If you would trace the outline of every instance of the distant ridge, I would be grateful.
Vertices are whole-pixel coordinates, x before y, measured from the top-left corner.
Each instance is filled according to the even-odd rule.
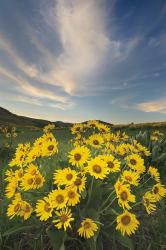
[[[71,126],[73,124],[71,123],[65,123],[60,121],[52,122],[45,120],[33,118],[17,115],[4,108],[0,107],[0,124],[11,124],[21,126],[29,126],[42,127],[48,124],[49,123],[53,123],[57,126],[60,127],[64,126],[65,127]]]
[[[49,123],[52,123],[56,125],[56,127],[62,128],[63,127],[70,127],[74,124],[60,121],[53,122],[46,120],[33,118],[17,115],[2,107],[0,107],[0,126],[3,125],[13,125],[26,127],[33,126],[42,128],[43,127]],[[154,122],[140,123],[120,124],[114,124],[98,120],[100,122],[113,128],[118,129],[124,129],[128,128],[133,129],[139,129],[146,128],[144,129],[153,128],[165,128],[166,126],[166,121],[160,122]],[[86,120],[83,124],[87,122]]]
[[[56,127],[70,127],[74,124],[73,123],[69,123],[60,121],[52,122],[47,120],[32,118],[18,115],[13,113],[6,109],[2,107],[0,107],[0,125],[3,124],[7,124],[11,125],[11,124],[19,126],[29,126],[42,127],[48,124],[48,123],[52,123],[56,125]],[[109,126],[114,124],[112,124],[100,120],[96,120],[104,124]],[[88,121],[86,121],[82,123],[86,123]]]

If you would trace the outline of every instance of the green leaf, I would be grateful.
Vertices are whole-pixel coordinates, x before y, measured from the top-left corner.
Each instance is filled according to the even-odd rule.
[[[85,199],[87,195],[87,191],[85,189],[81,194],[82,199]]]
[[[148,250],[150,250],[152,245],[150,244],[152,243],[150,243],[147,249]]]
[[[28,226],[24,226],[18,227],[19,226],[12,227],[12,228],[8,230],[4,233],[3,234],[2,236],[5,237],[3,236],[7,236],[21,232],[24,232],[28,230],[33,230],[31,229],[37,228],[37,227],[33,225],[34,226],[30,225],[26,225]]]
[[[101,235],[99,235],[97,239],[97,250],[104,250],[103,241]]]
[[[54,250],[65,250],[65,246],[64,244],[66,237],[66,233],[64,231],[56,230],[54,226],[50,226],[46,231],[47,231],[47,235],[49,236],[52,246]]]
[[[131,250],[134,250],[134,246],[132,241],[129,237],[121,235],[122,234],[117,233],[116,236],[116,240],[123,246]]]
[[[90,195],[90,200],[88,204],[87,203],[88,207],[89,207],[93,208],[97,210],[101,205],[102,199],[102,192],[101,187],[102,183],[99,181],[94,181],[93,184],[93,186],[91,194],[90,193],[87,195]]]
[[[166,153],[163,153],[155,160],[159,163],[163,161],[166,160]]]
[[[87,240],[88,245],[90,250],[97,250],[96,245],[96,240],[95,242],[94,238],[90,238],[92,239]]]
[[[159,146],[155,145],[152,150],[152,158],[154,159],[158,156],[159,152],[158,151],[158,147]]]
[[[92,208],[89,208],[85,211],[87,212],[87,216],[94,220],[98,220],[99,216],[98,210],[97,212],[96,210]]]
[[[118,250],[118,248],[116,242],[115,237],[113,237],[112,248],[114,250]]]
[[[110,214],[118,216],[119,214],[115,209],[111,208],[107,211],[107,214]]]
[[[85,218],[83,217],[87,217],[87,209],[86,208],[82,208],[82,210],[81,208],[79,212],[80,216],[80,217]]]

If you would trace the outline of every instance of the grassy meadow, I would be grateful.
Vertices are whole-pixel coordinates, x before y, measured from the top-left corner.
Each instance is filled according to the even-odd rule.
[[[12,139],[10,147],[4,147],[4,137],[2,133],[0,135],[0,192],[1,196],[0,201],[0,249],[5,250],[47,250],[51,249],[62,250],[89,250],[121,250],[125,249],[148,250],[162,250],[166,249],[166,203],[164,198],[158,202],[156,211],[150,215],[143,213],[138,203],[136,210],[138,212],[141,223],[137,232],[129,237],[122,235],[115,230],[115,225],[105,228],[99,236],[95,239],[95,243],[89,240],[87,245],[74,234],[70,234],[64,245],[58,246],[61,235],[57,234],[57,236],[53,234],[54,230],[48,220],[42,221],[33,216],[27,220],[16,216],[10,220],[6,214],[7,208],[11,200],[5,197],[5,192],[6,182],[4,181],[6,170],[10,168],[8,165],[14,155],[17,145],[21,143],[32,143],[43,134],[42,128],[33,126],[16,126],[17,137]],[[160,126],[143,125],[135,126],[111,126],[111,131],[116,132],[118,131],[125,132],[129,135],[131,139],[135,139],[150,150],[151,154],[146,161],[149,165],[156,166],[160,173],[161,181],[164,185],[166,182],[166,125],[162,125]],[[37,164],[42,165],[42,169],[46,180],[43,187],[35,191],[30,191],[27,197],[28,200],[35,200],[43,194],[43,196],[47,194],[47,190],[52,189],[52,180],[55,169],[69,166],[68,165],[68,152],[72,150],[74,146],[69,142],[73,137],[69,127],[62,127],[54,128],[53,133],[58,143],[58,154],[38,160]],[[156,129],[163,133],[162,139],[152,142],[150,140],[150,136],[155,129]],[[102,222],[107,221],[113,221],[115,214],[112,208],[112,212],[108,213]],[[89,192],[90,186],[88,182],[87,192]],[[97,198],[94,193],[94,205]],[[96,187],[97,193],[101,190]]]
[[[49,245],[46,233],[39,222],[36,228],[36,222],[25,222],[18,219],[12,220],[10,221],[6,216],[6,208],[9,201],[5,200],[3,209],[1,206],[0,226],[1,240],[0,249],[10,249],[14,250],[23,249],[49,249]],[[1,170],[0,174],[2,182],[0,187],[2,196],[1,201],[3,200],[4,191],[6,183],[3,181],[5,177],[5,172],[8,167],[8,164],[14,153],[15,149],[19,143],[25,143],[29,142],[32,143],[39,137],[43,134],[42,128],[28,127],[17,127],[18,136],[13,140],[11,148],[9,152],[8,148],[2,148],[1,153],[0,160]],[[58,156],[50,160],[48,158],[44,166],[47,168],[47,178],[51,180],[53,171],[58,164],[63,162],[67,157],[66,152],[72,147],[68,143],[68,141],[71,137],[70,133],[68,128],[61,128],[63,129],[58,129],[55,133],[58,141],[60,150]],[[0,139],[1,143],[1,148],[4,139],[1,133]],[[25,233],[22,233],[25,229]]]

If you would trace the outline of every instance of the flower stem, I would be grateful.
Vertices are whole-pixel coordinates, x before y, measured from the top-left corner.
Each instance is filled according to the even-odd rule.
[[[112,195],[115,191],[114,189],[109,195],[102,205],[101,206],[101,210],[103,206],[106,205],[106,204]]]
[[[102,210],[100,212],[102,213],[110,207],[115,200],[116,198],[115,196],[111,203]]]
[[[93,185],[94,181],[94,177],[93,176],[91,183],[89,194],[87,203],[87,207],[89,205],[91,198]]]

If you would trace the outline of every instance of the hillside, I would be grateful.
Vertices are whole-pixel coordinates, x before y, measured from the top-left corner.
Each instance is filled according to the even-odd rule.
[[[39,119],[33,118],[17,115],[11,112],[4,108],[0,107],[0,125],[5,125],[3,124],[10,125],[23,126],[29,126],[42,127],[48,124],[50,121],[46,120]],[[156,128],[154,129],[161,128],[166,128],[166,121],[164,122],[139,123],[121,124],[117,124],[115,125],[107,122],[101,121],[99,119],[99,122],[109,126],[111,125],[113,129],[140,129],[145,128],[143,129]],[[60,121],[55,121],[57,122],[52,122],[50,123],[54,123],[56,126],[57,127],[69,127],[74,123],[67,123]],[[86,121],[82,123],[86,123],[88,121]]]
[[[0,125],[7,124],[12,124],[18,126],[29,126],[42,127],[48,124],[51,121],[39,119],[22,116],[17,115],[11,112],[4,108],[0,107]],[[52,122],[50,123],[54,123],[56,126],[57,127],[69,127],[74,123],[67,123],[60,121],[55,121],[57,122]],[[112,124],[102,121],[98,121],[106,125],[112,125]],[[87,121],[83,122],[86,123]]]
[[[153,128],[157,129],[164,128],[165,130],[166,126],[166,121],[162,121],[164,122],[152,122],[142,123],[138,123],[122,124],[117,124],[113,126],[116,129],[127,129],[125,128],[132,129],[142,129],[142,128],[146,129]]]
[[[42,127],[51,122],[47,120],[38,119],[22,116],[17,115],[9,111],[8,110],[1,107],[0,108],[0,124],[11,124],[19,126],[29,126]],[[56,126],[60,127],[64,126],[66,127],[71,125],[70,123],[66,123],[59,121],[55,122],[53,122]]]

